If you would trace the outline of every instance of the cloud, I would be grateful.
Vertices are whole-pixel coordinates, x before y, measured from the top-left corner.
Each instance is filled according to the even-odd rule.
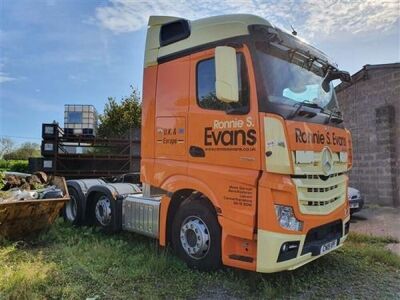
[[[87,82],[88,80],[80,75],[74,74],[70,74],[69,76],[68,74],[68,78],[69,80],[78,82],[83,83]]]
[[[6,73],[0,71],[0,84],[3,83],[13,81],[18,79],[16,78],[11,76]]]
[[[7,82],[13,81],[17,80],[17,78],[12,76],[7,73],[3,71],[5,66],[5,62],[7,61],[7,58],[3,56],[4,57],[0,57],[0,84]]]
[[[301,0],[297,1],[259,0],[248,1],[244,0],[222,0],[218,1],[206,0],[201,1],[193,0],[184,1],[176,0],[169,1],[165,0],[143,1],[128,0],[110,0],[109,5],[96,8],[95,18],[101,26],[116,33],[131,32],[145,28],[149,15],[165,15],[180,16],[190,19],[196,19],[208,16],[233,13],[250,13],[264,17],[279,27],[289,28],[292,24],[304,37],[311,38],[316,36],[342,34],[352,35],[359,34],[365,34],[373,32],[381,34],[396,27],[400,18],[399,14],[400,4],[398,0],[381,1],[373,0]]]
[[[214,15],[238,12],[243,13],[255,13],[262,10],[262,5],[260,6],[257,1],[239,0],[234,1],[222,0],[217,2],[209,0],[197,1],[192,0],[184,1],[175,0],[171,1],[160,0],[150,1],[120,0],[111,0],[109,6],[99,7],[96,10],[96,18],[102,26],[116,33],[136,31],[141,29],[146,26],[150,15],[158,15],[181,16],[190,19],[196,19]],[[278,3],[274,3],[274,7],[279,7],[284,6]]]
[[[313,1],[308,0],[305,6],[310,16],[305,21],[304,28],[310,28],[313,34],[319,33],[332,34],[344,33],[352,35],[374,33],[383,33],[397,27],[396,23],[400,20],[400,13],[399,15],[400,3],[398,0],[387,1],[365,0],[335,0]]]

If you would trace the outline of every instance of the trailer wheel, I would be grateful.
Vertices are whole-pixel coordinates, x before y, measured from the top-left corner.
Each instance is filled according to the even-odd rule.
[[[66,203],[63,209],[63,217],[64,221],[70,223],[74,225],[81,225],[82,220],[82,216],[83,210],[82,205],[83,205],[77,191],[73,188],[69,188],[68,191],[70,196],[70,200]]]
[[[217,269],[221,264],[221,229],[214,211],[205,203],[199,202],[202,200],[196,200],[181,204],[175,217],[172,226],[172,245],[177,255],[186,262],[189,267],[204,271],[209,271]]]

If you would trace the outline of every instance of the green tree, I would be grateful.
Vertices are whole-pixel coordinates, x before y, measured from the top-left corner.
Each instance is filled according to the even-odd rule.
[[[0,137],[0,159],[4,157],[3,156],[12,151],[14,147],[14,143],[12,139],[6,137],[2,137],[1,139]]]
[[[40,145],[36,143],[34,143],[26,142],[14,150],[11,151],[5,154],[4,154],[3,158],[6,160],[26,160],[30,157],[39,157],[40,155]]]
[[[141,124],[141,105],[139,92],[131,86],[132,90],[131,94],[129,96],[122,98],[120,104],[114,97],[109,97],[104,109],[104,113],[99,116],[100,123],[98,130],[98,134],[100,137],[117,138],[125,137],[129,134],[129,130],[133,128],[139,128]]]

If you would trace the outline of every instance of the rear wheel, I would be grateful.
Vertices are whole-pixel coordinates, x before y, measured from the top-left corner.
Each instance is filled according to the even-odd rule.
[[[82,204],[77,191],[73,188],[69,188],[68,191],[70,196],[70,200],[65,204],[63,211],[63,215],[64,221],[65,221],[74,225],[80,225],[81,223],[82,209]]]
[[[212,207],[206,203],[200,202],[203,200],[199,199],[183,203],[179,209],[174,219],[172,226],[172,245],[177,255],[186,262],[188,266],[194,268],[205,271],[215,270],[221,266],[221,230],[215,212]]]
[[[95,200],[93,207],[94,209],[93,213],[95,222],[95,224],[105,228],[111,226],[112,222],[112,205],[111,201],[107,195],[102,194],[98,194]]]

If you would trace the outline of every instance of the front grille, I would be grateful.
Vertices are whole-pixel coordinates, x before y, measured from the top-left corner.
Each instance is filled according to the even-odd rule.
[[[330,178],[340,176],[344,174],[343,172],[339,173],[338,173],[327,175],[328,176],[324,175],[292,175],[292,178],[311,179],[319,179],[326,180]]]
[[[334,189],[338,188],[338,185],[334,185],[329,187],[323,188],[307,188],[307,192],[321,192],[319,193],[323,192],[327,192]]]
[[[332,241],[336,239],[338,244],[341,237],[343,233],[343,226],[341,220],[338,220],[331,223],[326,224],[321,226],[310,229],[307,234],[302,251],[302,255],[311,252],[313,256],[320,254],[320,250],[322,245],[328,242]]]
[[[325,201],[307,201],[307,206],[324,206],[339,200],[341,198],[338,196],[336,197],[335,197],[329,200]]]
[[[346,191],[346,186],[347,176],[345,172],[347,171],[347,162],[341,161],[339,153],[335,152],[333,154],[333,164],[331,174],[325,176],[322,172],[321,162],[322,152],[313,152],[311,159],[307,160],[296,159],[297,152],[295,150],[292,154],[294,165],[294,175],[292,175],[292,179],[296,187],[300,211],[304,214],[325,215],[330,213],[343,204],[344,204],[347,198]]]
[[[316,175],[312,175],[292,176],[292,179],[296,187],[300,211],[305,214],[328,214],[344,203],[346,198],[346,182],[347,176],[343,173],[329,175],[327,178]]]

